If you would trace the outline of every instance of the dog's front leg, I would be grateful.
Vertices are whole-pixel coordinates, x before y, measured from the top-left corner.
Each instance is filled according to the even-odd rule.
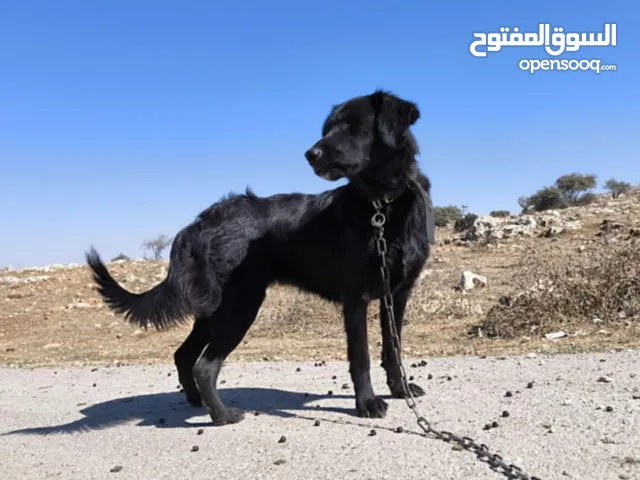
[[[394,398],[405,398],[407,395],[402,383],[400,365],[393,349],[392,335],[389,322],[389,317],[385,307],[384,302],[380,301],[380,316],[382,339],[382,366],[385,370],[387,378],[387,384],[390,390],[391,394]],[[399,347],[398,355],[400,358],[402,354],[401,347],[401,336],[404,316],[406,305],[411,291],[407,288],[400,288],[393,295],[393,311],[394,315]],[[408,383],[408,386],[413,396],[421,396],[426,393],[422,388],[414,383]]]
[[[356,397],[356,412],[359,417],[382,418],[386,415],[388,404],[383,400],[375,396],[371,382],[370,373],[370,360],[368,348],[367,327],[367,303],[360,299],[349,299],[344,302],[344,317],[347,340],[349,366]]]

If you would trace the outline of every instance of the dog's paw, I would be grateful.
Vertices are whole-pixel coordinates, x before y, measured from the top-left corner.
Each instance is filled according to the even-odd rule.
[[[360,402],[356,402],[357,417],[374,418],[384,418],[387,411],[388,405],[382,398],[377,397],[366,399]]]
[[[413,397],[419,397],[425,395],[426,393],[424,389],[418,385],[414,383],[409,383],[408,386]],[[397,388],[391,390],[391,394],[393,398],[405,398],[408,396],[403,388],[402,384]]]
[[[243,420],[245,416],[245,412],[240,409],[231,407],[227,407],[221,412],[210,413],[211,418],[212,422],[215,426],[220,426],[238,423]]]

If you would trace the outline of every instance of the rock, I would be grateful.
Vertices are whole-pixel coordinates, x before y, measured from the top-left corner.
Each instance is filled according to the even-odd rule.
[[[78,302],[76,303],[72,303],[67,305],[67,309],[90,309],[99,307],[97,305],[93,305],[89,303],[83,302]]]
[[[582,228],[582,224],[583,223],[578,220],[572,220],[574,221],[569,221],[563,224],[565,230],[569,230],[573,231],[578,230]]]
[[[11,300],[14,299],[19,299],[34,295],[33,294],[33,293],[13,292],[11,293],[9,293],[6,298]]]
[[[475,242],[492,238],[498,239],[509,238],[520,236],[532,236],[537,226],[537,222],[532,217],[526,216],[519,216],[498,218],[489,216],[480,216],[475,221],[471,228],[467,231],[463,239],[468,241]]]
[[[545,333],[545,338],[551,340],[559,339],[564,338],[568,336],[566,332],[560,331],[556,332],[554,332],[546,334]]]
[[[603,208],[596,208],[591,211],[596,215],[609,215],[614,214],[617,212],[613,209],[609,208]]]
[[[598,378],[597,382],[600,383],[610,383],[614,380],[610,377],[604,376],[602,376]]]
[[[67,270],[76,269],[82,266],[76,263],[66,264],[51,264],[43,266],[36,266],[24,268],[23,271],[51,272],[54,272],[60,270]]]
[[[549,228],[544,232],[543,232],[541,236],[546,238],[555,237],[565,232],[565,228],[561,226],[553,226]]]
[[[601,224],[600,227],[600,232],[603,233],[610,233],[612,232],[621,230],[623,227],[623,225],[617,222],[614,222],[608,219],[604,219]]]
[[[460,290],[466,291],[470,290],[476,287],[481,288],[485,287],[487,283],[486,277],[475,274],[469,271],[463,271],[459,286]]]
[[[49,280],[51,276],[45,275],[40,276],[36,276],[20,278],[12,276],[4,276],[0,277],[0,284],[16,285],[27,284],[33,284],[38,283]]]
[[[427,277],[433,276],[433,270],[428,269],[424,269],[420,274],[418,278],[419,281],[425,280],[423,279]]]

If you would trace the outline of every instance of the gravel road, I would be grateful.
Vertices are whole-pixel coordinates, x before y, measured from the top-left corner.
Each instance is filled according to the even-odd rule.
[[[457,449],[439,440],[410,434],[419,430],[404,401],[391,399],[388,415],[384,420],[355,418],[353,393],[346,363],[331,361],[316,367],[313,362],[226,364],[221,373],[221,395],[226,402],[249,411],[241,424],[212,428],[203,410],[187,406],[178,390],[173,365],[34,369],[0,368],[0,478],[9,479],[335,479],[505,479],[478,460],[472,452]],[[640,479],[640,351],[596,354],[494,358],[445,358],[405,360],[408,372],[428,393],[418,400],[419,408],[434,427],[473,437],[525,471],[542,479]],[[372,374],[377,393],[388,396],[382,369],[375,365]]]

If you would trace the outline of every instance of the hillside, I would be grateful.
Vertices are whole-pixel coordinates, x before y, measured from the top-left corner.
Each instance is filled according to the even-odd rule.
[[[506,218],[480,217],[469,231],[456,234],[449,226],[437,230],[438,242],[408,306],[404,340],[404,355],[435,356],[459,354],[496,355],[518,352],[571,352],[640,347],[640,189],[636,189],[617,200],[603,194],[591,205]],[[88,268],[75,265],[52,265],[47,267],[0,271],[0,363],[15,365],[52,365],[172,361],[173,351],[189,333],[186,326],[163,332],[133,328],[107,310],[93,290]],[[284,287],[271,287],[256,323],[230,360],[345,359],[346,347],[339,309],[315,297]],[[166,275],[166,262],[137,260],[111,262],[110,268],[116,278],[133,291],[147,290]],[[372,358],[379,358],[380,342],[376,301],[370,308],[370,343]],[[459,288],[464,271],[472,289]],[[552,334],[562,338],[550,339],[545,335]]]

